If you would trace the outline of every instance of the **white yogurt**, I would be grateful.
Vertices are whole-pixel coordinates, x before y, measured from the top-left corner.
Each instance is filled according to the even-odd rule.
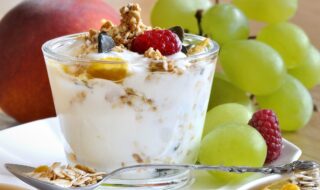
[[[77,78],[64,72],[62,68],[63,63],[52,60],[46,59],[49,76],[56,109],[60,122],[65,141],[66,151],[71,161],[90,166],[102,171],[109,171],[124,166],[142,163],[195,163],[202,134],[203,125],[210,93],[215,64],[210,60],[202,60],[195,63],[191,63],[185,59],[176,62],[177,66],[183,70],[182,74],[166,72],[150,72],[147,67],[151,60],[131,51],[111,52],[106,54],[88,53],[88,58],[97,59],[110,56],[122,58],[128,62],[130,75],[125,78],[122,83],[118,83],[104,79],[95,78],[84,82]],[[168,58],[173,59],[185,57],[184,53],[178,53]]]

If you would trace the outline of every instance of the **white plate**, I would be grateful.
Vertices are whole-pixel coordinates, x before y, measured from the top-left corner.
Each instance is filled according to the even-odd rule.
[[[15,178],[6,171],[4,167],[4,163],[10,163],[25,164],[35,166],[46,164],[50,164],[53,162],[58,161],[66,163],[66,159],[64,154],[63,147],[59,139],[59,124],[57,118],[49,118],[13,127],[6,130],[0,131],[0,183],[13,184],[32,189],[32,188]],[[201,190],[210,189],[239,189],[237,190],[251,189],[269,181],[271,181],[281,177],[278,175],[265,176],[258,174],[253,175],[250,178],[243,182],[234,184],[218,184],[214,182],[212,177],[205,172],[196,172],[196,182],[190,189],[203,189]],[[296,146],[288,141],[284,140],[284,146],[280,158],[273,162],[274,165],[283,164],[297,160],[301,155],[301,150]]]

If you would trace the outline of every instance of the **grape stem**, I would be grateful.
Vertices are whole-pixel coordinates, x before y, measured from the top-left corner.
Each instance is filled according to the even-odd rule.
[[[256,39],[256,36],[249,36],[248,39]]]
[[[202,19],[203,11],[204,10],[200,9],[198,10],[197,10],[195,15],[197,22],[197,24],[200,37],[201,36],[203,35],[203,30],[201,24]]]
[[[215,4],[219,4],[220,2],[220,0],[215,0]]]
[[[313,106],[313,110],[314,112],[318,112],[319,110],[317,105],[315,103]]]

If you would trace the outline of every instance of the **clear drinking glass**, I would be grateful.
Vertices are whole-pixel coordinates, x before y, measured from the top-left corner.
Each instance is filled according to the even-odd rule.
[[[74,163],[80,163],[95,168],[100,171],[111,171],[120,167],[139,164],[156,163],[196,163],[205,118],[219,46],[211,40],[207,49],[195,55],[184,58],[172,58],[169,64],[186,65],[185,69],[173,72],[163,71],[151,71],[146,64],[138,61],[129,62],[118,60],[105,61],[86,58],[79,58],[71,54],[72,46],[83,33],[56,38],[45,43],[42,48],[44,55],[57,114],[60,124],[66,154],[69,162]],[[110,184],[145,185],[151,185],[160,189],[164,189],[183,186],[191,182],[191,177],[189,171],[179,171],[157,170],[148,171],[136,171],[133,175],[119,176],[105,182]],[[98,78],[84,78],[81,73],[87,71],[91,64],[101,64],[114,73],[110,79]],[[203,37],[189,34],[185,34],[184,45],[193,45],[203,40]],[[123,73],[128,67],[132,68],[122,77]],[[154,63],[155,68],[159,64]]]

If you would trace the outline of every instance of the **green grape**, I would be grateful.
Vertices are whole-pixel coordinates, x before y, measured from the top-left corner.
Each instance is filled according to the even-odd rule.
[[[247,39],[249,35],[249,26],[248,21],[244,14],[237,8],[231,4],[219,4],[214,6],[207,10],[203,16],[202,21],[202,25],[204,33],[208,34],[212,39],[216,41],[220,44],[224,44],[229,41],[243,39]]]
[[[232,83],[234,84],[243,90],[251,93],[256,95],[260,95],[272,93],[276,90],[282,85],[286,71],[282,60],[279,54],[273,49],[269,46],[261,42],[254,40],[240,40],[227,43],[221,48],[220,57],[220,62],[222,66],[224,71]]]
[[[264,164],[266,157],[267,151],[267,147],[264,139],[257,130],[250,126],[245,124],[227,124],[217,128],[213,130],[202,140],[200,148],[199,157],[200,164],[214,165],[237,166],[245,166],[260,167]],[[236,181],[248,176],[248,174],[240,174],[223,172],[211,171],[210,173],[215,177],[224,181]]]
[[[178,25],[188,30],[192,33],[198,33],[198,29],[197,22],[195,15],[196,11],[199,9],[205,10],[212,6],[211,0],[173,0],[175,1],[169,0],[158,0],[155,4],[152,10],[151,15],[151,22],[154,27],[156,26],[160,27],[167,28]]]
[[[222,104],[218,106],[214,107],[214,108],[207,112],[206,117],[203,134],[203,138],[204,137],[210,132],[214,129],[224,124],[231,123],[244,124],[248,124],[248,121],[251,119],[252,113],[249,109],[244,106],[240,104],[234,103],[228,103],[226,104]]]
[[[245,92],[234,85],[227,80],[225,75],[221,73],[215,73],[215,74],[212,86],[210,99],[209,101],[208,110],[209,110],[218,105],[226,103],[238,103],[243,105],[249,108],[249,109],[253,109],[253,105],[248,96]]]
[[[296,12],[298,7],[298,0],[232,0],[232,4],[233,3],[238,7],[251,19],[264,22],[271,23],[275,23],[279,22],[286,21],[292,17]]]
[[[302,29],[295,25],[287,22],[282,23],[272,24],[265,27],[259,32],[257,36],[257,40],[261,41],[266,43],[278,51],[282,58],[287,68],[292,68],[302,64],[303,57],[307,54],[308,48],[310,45],[309,40],[307,36]]]
[[[265,96],[257,96],[256,99],[258,103],[261,108],[271,109],[275,112],[278,117],[281,130],[288,131],[295,131],[304,126],[305,126],[310,119],[312,114],[313,106],[312,98],[310,94],[300,81],[289,75],[287,75],[285,82],[280,89],[272,94]]]
[[[313,46],[310,46],[309,50],[306,57],[305,57],[303,62],[302,65],[288,70],[289,73],[298,79],[303,83],[306,88],[311,89],[315,86],[315,85],[320,84],[320,54],[318,50]]]

